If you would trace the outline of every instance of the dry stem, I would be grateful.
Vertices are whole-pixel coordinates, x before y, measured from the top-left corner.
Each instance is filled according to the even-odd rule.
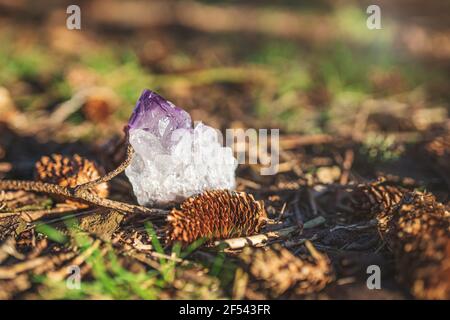
[[[80,185],[75,188],[75,195],[77,195],[81,193],[85,190],[90,189],[101,183],[106,182],[112,179],[119,174],[123,172],[130,163],[131,162],[134,151],[131,145],[128,142],[127,147],[126,157],[125,159],[117,168],[111,171],[105,175],[97,179],[84,184]]]

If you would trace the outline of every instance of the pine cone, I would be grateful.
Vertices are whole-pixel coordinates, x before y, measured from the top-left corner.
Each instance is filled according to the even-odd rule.
[[[381,178],[376,181],[369,184],[360,184],[351,192],[351,206],[355,213],[361,217],[374,216],[379,213],[387,211],[399,203],[407,190],[406,189],[386,184],[385,178]]]
[[[63,156],[59,154],[54,154],[49,157],[44,155],[35,165],[35,179],[47,183],[51,183],[66,187],[70,187],[72,188],[99,178],[103,172],[95,163],[82,157],[77,154],[71,157]],[[107,183],[101,183],[88,191],[98,196],[103,197],[108,197],[108,187]],[[86,205],[75,201],[67,200],[66,202],[79,207],[86,207]],[[58,196],[56,200],[61,200]]]
[[[266,214],[263,204],[254,200],[253,196],[242,192],[237,192],[226,190],[216,190],[205,192],[201,194],[187,199],[181,205],[181,210],[173,209],[168,217],[167,239],[170,244],[176,241],[186,244],[201,238],[205,238],[211,241],[221,239],[244,236],[248,236],[259,232],[265,222]]]
[[[424,149],[425,149],[426,157],[431,160],[435,167],[439,172],[443,172],[445,176],[450,176],[450,132],[447,132],[440,135],[436,136],[425,144]]]
[[[255,281],[252,281],[253,290],[267,292],[268,298],[278,298],[283,295],[290,297],[302,296],[318,292],[334,279],[334,273],[329,260],[327,256],[317,252],[311,243],[307,242],[306,246],[309,253],[298,257],[294,256],[291,252],[277,243],[267,250],[260,248],[257,249],[248,247],[241,253],[240,258],[246,265],[246,268]]]
[[[436,137],[432,140],[426,144],[425,148],[429,153],[434,155],[437,157],[449,157],[450,155],[450,133],[448,133]]]
[[[102,123],[107,121],[110,117],[113,112],[113,107],[110,102],[106,99],[100,96],[96,97],[94,96],[88,98],[82,109],[82,111],[86,119],[95,123]]]
[[[450,299],[450,209],[437,201],[432,194],[412,193],[404,197],[401,204],[390,212],[378,215],[380,232],[394,254],[400,280],[408,286],[415,297],[421,299]]]

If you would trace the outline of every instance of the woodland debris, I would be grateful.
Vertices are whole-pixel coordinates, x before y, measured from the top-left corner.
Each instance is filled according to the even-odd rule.
[[[46,183],[34,181],[20,180],[0,180],[0,190],[19,190],[46,193],[71,199],[76,201],[85,202],[88,204],[101,207],[113,209],[123,213],[136,213],[147,214],[150,219],[160,219],[167,216],[167,210],[146,208],[146,207],[130,204],[100,197],[85,190],[87,185],[96,185],[98,181],[103,182],[104,177],[112,175],[116,175],[116,169],[106,175],[94,181],[72,188],[65,187],[50,183]]]
[[[296,226],[292,226],[287,228],[262,234],[253,235],[253,236],[233,238],[219,241],[215,241],[214,245],[219,247],[224,246],[231,249],[240,249],[246,246],[261,246],[268,242],[271,239],[275,239],[282,238],[286,237],[300,229]]]
[[[245,268],[249,274],[255,281],[251,282],[250,287],[254,290],[267,292],[268,298],[293,297],[303,296],[318,292],[334,279],[334,274],[329,260],[327,256],[318,252],[308,240],[305,244],[308,253],[299,257],[294,256],[290,251],[277,244],[272,246],[266,250],[262,249],[246,248],[239,257],[246,264]]]
[[[17,252],[16,247],[16,242],[14,238],[10,237],[11,238],[7,238],[4,242],[0,244],[0,263],[1,263],[6,260],[9,256],[13,256],[17,259],[25,259],[24,255],[19,252]]]
[[[389,211],[381,213],[378,217],[380,233],[394,253],[399,279],[410,288],[411,293],[418,299],[450,299],[450,212],[448,207],[436,201],[434,195],[423,193],[411,193],[396,207]]]
[[[427,141],[424,146],[425,155],[424,155],[427,162],[430,162],[431,166],[446,182],[448,187],[450,188],[450,131],[448,128],[446,132],[442,132],[434,136]]]
[[[22,292],[30,288],[32,285],[28,275],[24,274],[23,274],[9,280],[0,280],[0,300],[4,300],[11,299],[18,293]]]
[[[95,123],[104,123],[108,121],[114,111],[116,107],[114,102],[115,100],[110,97],[99,95],[99,94],[88,97],[82,108],[82,112],[87,119]]]
[[[399,203],[407,190],[403,188],[391,185],[386,183],[385,179],[381,178],[378,180],[371,183],[358,185],[351,193],[351,206],[357,217],[361,219],[374,217],[378,213],[384,212],[392,208]]]
[[[293,226],[285,228],[251,236],[234,238],[215,241],[214,245],[219,247],[224,246],[230,249],[240,249],[246,246],[251,246],[256,247],[261,246],[265,244],[270,240],[276,239],[285,238],[289,237],[293,233],[301,231],[303,229],[309,229],[317,227],[321,225],[326,221],[324,217],[319,216],[306,222],[300,230],[298,226]],[[296,244],[303,243],[308,239],[302,239],[298,240]]]
[[[70,259],[76,255],[74,252],[67,252],[56,255],[50,256],[42,256],[32,259],[17,263],[13,265],[0,267],[0,279],[12,279],[16,277],[20,274],[40,267],[40,273],[42,273],[46,270],[50,270],[56,265],[58,265],[69,259]]]
[[[35,164],[35,177],[38,181],[56,184],[60,186],[73,188],[100,178],[102,174],[102,170],[93,162],[76,154],[73,156],[69,157],[58,154],[53,154],[50,156],[44,156]],[[100,197],[104,198],[108,196],[108,185],[105,183],[101,183],[88,191]],[[82,208],[87,204],[66,200],[70,203]]]

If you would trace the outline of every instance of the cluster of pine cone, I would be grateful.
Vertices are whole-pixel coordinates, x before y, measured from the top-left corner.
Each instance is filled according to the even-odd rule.
[[[358,185],[352,192],[351,197],[351,207],[354,214],[360,218],[371,218],[382,212],[388,211],[396,205],[402,200],[403,196],[408,190],[392,185],[388,184],[384,178],[380,178],[379,180],[371,183]]]
[[[413,192],[404,189],[386,185],[383,180],[374,183],[360,185],[356,187],[352,194],[354,210],[359,215],[374,215],[378,221],[378,228],[382,237],[386,242],[394,255],[399,280],[408,286],[412,295],[420,299],[450,299],[450,212],[448,206],[438,202],[433,195],[427,193]]]
[[[424,148],[425,153],[424,156],[428,158],[426,159],[431,161],[435,168],[434,169],[440,172],[447,178],[450,174],[450,131],[447,131],[432,137],[425,143]]]
[[[189,198],[182,203],[180,209],[173,209],[168,217],[167,241],[171,243],[178,241],[184,244],[191,243],[200,238],[210,241],[227,238],[252,235],[259,232],[265,223],[267,216],[262,202],[255,201],[254,197],[245,193],[226,190],[214,190]],[[70,157],[57,154],[42,157],[35,165],[35,178],[39,181],[72,188],[100,178],[103,170],[93,162],[76,154]],[[106,183],[100,183],[88,191],[100,197],[108,197],[108,187]],[[86,204],[71,200],[55,197],[57,201],[62,201],[80,208],[86,207]]]
[[[422,299],[450,299],[450,213],[449,208],[438,202],[433,195],[418,193],[407,195],[401,204],[389,212],[378,215],[379,227],[383,237],[393,252],[396,259],[399,279],[408,286],[415,297]]]
[[[380,234],[394,254],[399,279],[408,286],[415,297],[425,299],[450,299],[450,217],[449,208],[436,200],[431,194],[415,192],[388,184],[384,179],[375,182],[356,186],[351,193],[351,205],[358,218],[377,218]],[[225,190],[214,190],[189,198],[182,203],[180,207],[172,210],[167,219],[166,239],[168,243],[180,242],[188,245],[198,239],[214,240],[253,235],[259,232],[268,219],[262,203],[257,201],[249,194]],[[245,249],[241,256],[242,261],[247,263],[249,274],[256,279],[257,286],[268,292],[270,297],[279,297],[288,292],[298,296],[303,296],[320,290],[334,278],[328,257],[320,254],[309,244],[309,256],[298,258],[291,254],[288,250],[276,245],[268,250],[256,249]],[[77,155],[68,158],[59,154],[49,157],[43,157],[36,163],[35,174],[37,180],[66,187],[75,187],[99,178],[102,172],[95,163]],[[94,187],[89,191],[101,197],[108,196],[108,188],[105,182]],[[70,203],[84,206],[75,202]]]
[[[104,173],[102,169],[96,163],[76,154],[72,156],[64,156],[60,154],[53,154],[50,156],[43,156],[40,160],[36,162],[34,171],[35,179],[42,182],[55,184],[64,187],[68,187],[72,188],[97,179]],[[107,183],[102,183],[87,191],[105,199],[108,195],[108,187]],[[87,206],[85,204],[75,201],[63,199],[55,196],[56,200],[61,200],[71,205],[82,208]]]

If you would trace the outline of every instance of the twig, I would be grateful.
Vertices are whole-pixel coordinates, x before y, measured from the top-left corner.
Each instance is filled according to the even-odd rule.
[[[309,229],[317,227],[321,225],[326,222],[326,220],[323,216],[319,216],[315,218],[307,221],[307,222],[304,223],[303,228],[304,229]]]
[[[11,266],[5,267],[0,267],[0,279],[12,279],[16,277],[20,273],[34,269],[38,267],[47,262],[54,264],[71,259],[76,254],[73,252],[69,252],[67,253],[63,253],[59,255],[51,257],[47,256],[40,257],[15,264]]]
[[[93,205],[113,209],[123,213],[139,213],[152,215],[156,218],[165,217],[167,213],[163,210],[155,209],[151,209],[141,206],[121,202],[99,197],[87,191],[99,184],[110,180],[125,170],[125,169],[131,162],[134,151],[131,145],[128,143],[126,158],[117,168],[96,180],[71,188],[64,187],[54,184],[32,181],[6,180],[0,180],[0,190],[16,190],[40,192],[57,195],[72,199],[81,201]]]
[[[249,277],[248,273],[243,270],[242,268],[238,268],[236,271],[235,280],[233,286],[232,300],[242,300],[245,296],[245,294],[247,290],[247,288]]]
[[[117,210],[123,213],[140,213],[152,215],[156,218],[165,217],[167,213],[163,210],[155,209],[151,209],[141,206],[121,202],[99,197],[92,193],[88,192],[88,189],[92,188],[99,184],[110,180],[125,170],[125,169],[131,162],[134,151],[131,145],[128,143],[126,158],[117,168],[96,180],[71,188],[64,187],[54,184],[32,181],[8,180],[0,180],[0,190],[16,190],[40,192],[57,195],[76,200],[80,200],[89,204],[93,205]]]
[[[308,199],[313,213],[313,216],[317,216],[318,214],[318,209],[317,204],[312,192],[311,192],[310,188],[307,188]]]
[[[299,230],[297,226],[292,226],[287,228],[276,231],[272,231],[267,233],[254,235],[252,236],[235,238],[218,241],[217,240],[214,244],[215,247],[224,245],[231,249],[239,249],[244,247],[248,245],[253,246],[260,245],[268,241],[269,239],[285,237],[298,230]]]
[[[169,255],[161,253],[155,251],[151,251],[147,253],[154,258],[163,259],[169,260],[174,262],[179,263],[182,265],[188,265],[190,262],[187,260],[185,260],[174,255]]]
[[[348,183],[351,167],[352,167],[354,159],[354,153],[352,149],[347,149],[345,153],[344,160],[342,165],[343,169],[340,179],[340,184],[345,185]]]
[[[214,246],[219,246],[224,245],[231,249],[239,249],[244,247],[248,245],[251,246],[255,246],[263,244],[267,242],[268,240],[273,239],[287,237],[292,233],[300,229],[296,226],[292,226],[287,228],[269,232],[263,234],[259,234],[247,237],[233,238],[214,242]],[[324,217],[320,216],[319,217],[312,219],[308,221],[303,225],[303,229],[308,229],[316,227],[322,224],[326,221]]]
[[[103,198],[97,196],[84,190],[79,190],[77,194],[75,194],[75,189],[64,187],[54,184],[33,181],[7,180],[0,180],[0,189],[5,190],[19,190],[40,192],[62,196],[68,198],[85,202],[92,205],[113,209],[114,209],[123,213],[137,213],[148,214],[157,217],[166,216],[165,211],[158,209],[151,209],[141,206],[121,202]]]
[[[74,258],[70,263],[70,265],[75,265],[79,266],[87,260],[99,247],[101,243],[101,240],[97,239],[96,239],[89,248],[88,248],[79,255]],[[63,280],[68,274],[67,273],[67,268],[63,267],[56,271],[52,271],[48,273],[48,276],[54,280],[59,281]]]
[[[297,193],[295,197],[294,206],[294,214],[296,222],[299,228],[301,229],[303,228],[304,220],[303,214],[301,212],[298,202],[300,201],[298,193]]]
[[[318,238],[317,234],[314,234],[312,237],[308,238],[302,238],[298,239],[288,240],[284,243],[284,246],[287,248],[291,248],[299,246],[303,244],[307,241],[312,241],[310,242],[317,240]]]
[[[279,152],[280,158],[284,159],[290,162],[290,166],[291,170],[295,173],[298,178],[300,178],[304,176],[303,170],[302,170],[300,165],[299,164],[299,160],[297,155],[293,155],[292,152],[289,152],[282,149],[280,149]]]
[[[332,228],[331,228],[329,232],[333,232],[340,229],[351,230],[362,230],[374,227],[378,224],[377,219],[372,219],[367,222],[368,223],[360,224],[342,225],[338,225]]]
[[[19,212],[3,212],[5,213],[0,213],[0,219],[7,218],[7,217],[16,216],[22,214]],[[0,208],[1,210],[1,206]]]
[[[139,261],[140,262],[145,264],[156,270],[162,271],[161,270],[161,265],[157,262],[151,259],[149,259],[145,253],[137,252],[133,250],[123,250],[122,253],[123,254]]]
[[[56,109],[47,119],[48,123],[53,126],[57,126],[63,122],[72,114],[79,110],[88,99],[92,95],[101,93],[103,95],[111,97],[111,100],[115,96],[111,89],[107,87],[88,87],[77,92],[68,100],[60,104]]]
[[[261,185],[253,181],[247,179],[241,178],[243,177],[238,177],[237,180],[238,183],[244,187],[252,188],[253,189],[257,190],[261,189]]]
[[[21,216],[21,218],[27,222],[31,222],[41,218],[48,215],[59,213],[59,214],[73,212],[77,210],[76,208],[64,207],[58,207],[56,208],[40,210],[34,210],[22,211],[10,212],[0,213],[0,219],[3,218],[10,216]]]
[[[301,146],[330,143],[336,140],[334,137],[326,134],[317,134],[315,135],[303,135],[305,136],[297,135],[286,135],[280,139],[280,146],[283,150],[287,150],[294,149]]]
[[[90,189],[101,183],[106,182],[112,179],[119,174],[122,173],[131,162],[134,151],[131,145],[128,142],[127,147],[126,157],[125,159],[117,168],[111,171],[105,175],[97,179],[81,185],[75,187],[75,195],[81,194],[84,190]]]
[[[8,256],[12,256],[16,258],[17,259],[22,260],[26,257],[21,253],[17,252],[16,247],[16,242],[14,238],[15,237],[8,237],[0,246],[0,263],[2,263]]]

